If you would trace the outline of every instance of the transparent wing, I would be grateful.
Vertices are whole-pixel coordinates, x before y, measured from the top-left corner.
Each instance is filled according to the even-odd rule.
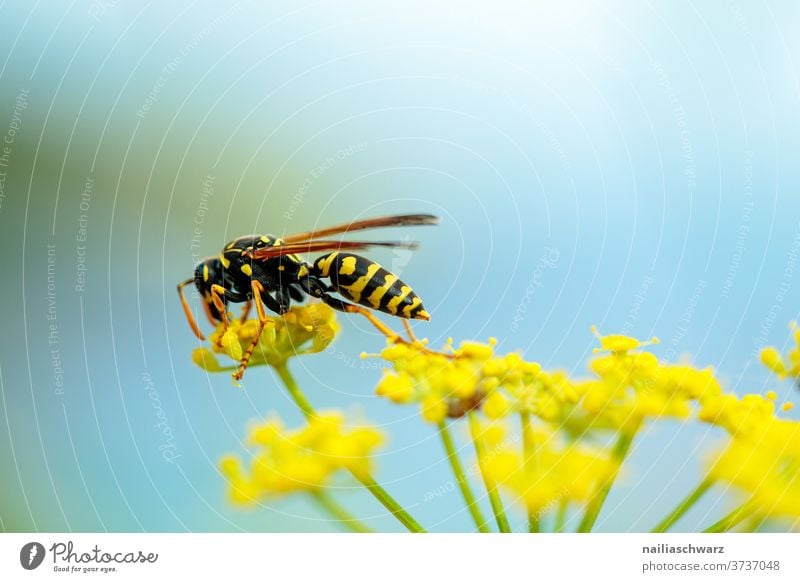
[[[368,229],[415,225],[431,225],[439,223],[439,218],[429,214],[404,214],[379,217],[351,222],[282,237],[286,243],[291,243],[316,239],[342,233],[354,232]]]
[[[311,240],[266,247],[247,251],[246,254],[256,260],[263,260],[286,255],[329,251],[352,250],[361,250],[378,247],[408,249],[412,250],[417,248],[418,244],[414,242],[388,241],[345,241],[323,240]]]

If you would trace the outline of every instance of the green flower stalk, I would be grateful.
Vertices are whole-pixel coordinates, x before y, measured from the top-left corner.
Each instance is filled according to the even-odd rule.
[[[678,504],[652,531],[652,533],[662,533],[667,531],[697,503],[714,484],[713,478],[705,478],[701,483]]]
[[[487,467],[487,456],[483,439],[481,426],[476,414],[471,411],[468,415],[471,433],[476,453],[478,463],[497,524],[498,528],[501,533],[510,533],[511,531],[509,523],[507,519],[501,498],[496,485]]]
[[[483,533],[487,533],[489,529],[476,501],[468,480],[458,456],[456,449],[445,420],[439,421],[439,434],[449,462],[453,471],[455,478],[471,516],[479,532]]]

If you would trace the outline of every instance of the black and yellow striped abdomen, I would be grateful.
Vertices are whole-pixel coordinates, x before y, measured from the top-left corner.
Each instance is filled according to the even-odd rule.
[[[329,278],[332,288],[347,299],[364,306],[403,318],[429,320],[430,316],[424,307],[421,300],[407,284],[377,263],[361,256],[343,252],[334,252],[316,259],[311,272],[318,277]]]

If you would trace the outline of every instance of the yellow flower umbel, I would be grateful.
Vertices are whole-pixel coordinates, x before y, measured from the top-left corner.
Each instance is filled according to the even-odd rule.
[[[241,460],[234,456],[228,456],[222,459],[220,465],[222,471],[229,480],[231,498],[235,503],[250,504],[264,498],[274,498],[297,492],[314,492],[325,488],[340,470],[349,470],[356,476],[369,474],[372,468],[372,452],[384,442],[383,434],[373,427],[348,427],[341,412],[328,412],[310,417],[306,425],[294,430],[287,429],[278,419],[269,420],[251,429],[247,443],[257,449],[248,468],[243,468]]]
[[[533,449],[531,459],[526,461],[524,452],[512,446],[511,441],[505,428],[496,425],[487,428],[483,434],[487,447],[494,453],[486,455],[485,463],[487,474],[499,485],[505,488],[526,507],[528,514],[540,518],[557,504],[584,503],[589,501],[599,485],[612,475],[615,465],[606,451],[595,447],[562,443],[557,433],[543,430],[533,431],[532,438]]]
[[[773,392],[769,392],[766,397],[755,394],[749,394],[739,397],[733,394],[721,394],[714,398],[710,398],[704,401],[698,413],[699,420],[718,426],[726,430],[733,438],[746,438],[754,440],[758,440],[765,431],[769,430],[771,426],[777,419],[775,405],[775,400],[778,396]]]
[[[687,419],[691,414],[693,401],[701,402],[723,392],[710,369],[698,370],[690,366],[661,364],[655,356],[640,349],[659,342],[656,337],[646,343],[624,335],[600,336],[593,327],[601,345],[596,351],[599,355],[589,363],[595,378],[575,381],[562,371],[543,371],[537,362],[526,361],[519,353],[494,354],[494,339],[488,343],[464,342],[461,347],[447,354],[432,352],[420,343],[390,345],[379,355],[393,365],[393,371],[386,372],[375,390],[378,394],[400,404],[415,403],[420,406],[422,417],[435,424],[447,417],[459,417],[467,411],[480,409],[489,418],[503,418],[512,413],[529,413],[545,422],[562,426],[577,436],[591,429],[621,429],[635,432],[645,419],[664,417]]]
[[[660,363],[656,356],[640,349],[658,342],[657,337],[645,342],[623,335],[602,336],[592,327],[602,346],[594,350],[598,355],[588,364],[593,377],[580,380],[571,379],[565,372],[539,370],[536,364],[524,362],[517,354],[510,354],[502,360],[495,358],[485,364],[483,373],[495,379],[484,402],[483,410],[490,418],[499,418],[511,412],[529,413],[548,423],[558,426],[574,436],[584,435],[591,430],[622,430],[634,434],[645,420],[665,417],[683,419],[691,417],[693,401],[700,401],[723,392],[710,369],[698,370],[688,365],[669,365]]]
[[[484,367],[494,360],[493,350],[496,341],[492,339],[488,343],[464,342],[455,350],[448,343],[449,353],[432,352],[419,342],[395,344],[391,343],[380,353],[380,357],[392,364],[394,371],[386,371],[376,388],[376,393],[398,404],[415,403],[420,406],[421,415],[426,421],[437,424],[447,417],[459,417],[479,406],[486,395],[497,383],[495,379],[484,372]]]
[[[760,356],[762,363],[781,379],[789,378],[800,379],[800,328],[795,321],[790,324],[793,333],[794,347],[790,349],[786,357],[782,357],[778,349],[774,347],[769,347],[765,348],[761,351]]]
[[[576,387],[580,395],[580,413],[588,415],[588,426],[611,427],[635,433],[646,419],[663,417],[686,418],[690,413],[688,391],[680,389],[685,380],[686,368],[661,365],[655,355],[639,350],[643,347],[659,343],[656,337],[645,343],[624,335],[601,336],[593,326],[592,330],[602,345],[594,351],[601,354],[590,362],[590,369],[598,379],[580,383]]]
[[[757,434],[739,435],[733,438],[725,449],[715,460],[709,473],[712,478],[735,486],[748,495],[747,512],[761,518],[780,517],[796,519],[800,516],[800,423],[786,420],[773,420],[762,426]]]
[[[293,306],[283,317],[275,317],[264,329],[249,361],[248,367],[263,365],[277,366],[283,364],[290,358],[297,355],[321,352],[330,344],[339,330],[339,326],[335,318],[333,309],[323,303],[313,303],[305,306]],[[250,346],[258,331],[258,321],[254,319],[242,320],[232,320],[225,331],[223,324],[219,324],[209,340],[214,352],[202,347],[195,349],[192,355],[193,361],[205,370],[213,372],[231,370],[237,367],[222,367],[214,354],[224,354],[230,358],[238,365],[244,352]]]

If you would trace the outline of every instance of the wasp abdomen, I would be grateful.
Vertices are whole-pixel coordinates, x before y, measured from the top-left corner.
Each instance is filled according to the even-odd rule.
[[[424,307],[421,300],[414,292],[411,287],[377,263],[361,256],[343,252],[334,252],[316,259],[312,267],[316,276],[329,278],[333,289],[343,296],[361,305],[393,315],[405,318],[429,320],[430,316]]]

